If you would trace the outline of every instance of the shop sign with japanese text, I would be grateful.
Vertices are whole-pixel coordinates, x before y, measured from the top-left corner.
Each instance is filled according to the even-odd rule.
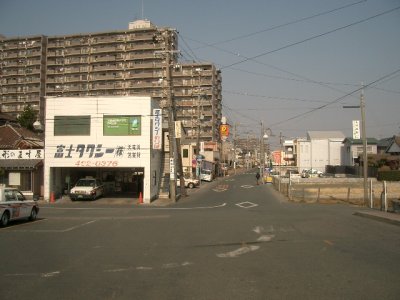
[[[0,150],[0,159],[44,159],[44,150],[42,149],[25,149],[21,150]]]
[[[107,147],[102,144],[60,144],[56,146],[56,151],[53,158],[58,161],[73,160],[73,165],[80,167],[114,167],[118,166],[120,161],[125,160],[135,160],[141,158],[141,148],[140,144],[131,144]]]

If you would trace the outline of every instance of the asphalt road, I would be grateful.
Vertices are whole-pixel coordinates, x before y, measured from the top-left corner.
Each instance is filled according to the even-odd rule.
[[[0,230],[0,299],[238,299],[398,299],[400,294],[400,227],[352,215],[361,208],[344,205],[326,205],[289,203],[268,185],[255,185],[255,172],[226,178],[204,185],[199,189],[189,191],[190,196],[168,206],[103,205],[98,202],[42,205],[38,221],[31,223],[16,223]]]

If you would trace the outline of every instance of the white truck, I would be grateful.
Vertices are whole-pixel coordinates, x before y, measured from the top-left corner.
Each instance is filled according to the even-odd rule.
[[[36,219],[39,211],[39,207],[36,201],[31,200],[27,200],[25,197],[18,189],[10,187],[6,187],[5,185],[0,185],[0,226],[7,226],[10,221],[18,220],[23,219],[28,219],[32,221]]]

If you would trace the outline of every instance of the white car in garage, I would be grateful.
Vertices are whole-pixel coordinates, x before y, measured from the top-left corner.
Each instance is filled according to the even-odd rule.
[[[74,187],[71,190],[69,195],[71,200],[73,201],[78,200],[83,200],[87,199],[90,200],[94,200],[102,196],[103,196],[104,191],[104,187],[101,181],[92,177],[85,177],[87,178],[82,178],[78,180]]]

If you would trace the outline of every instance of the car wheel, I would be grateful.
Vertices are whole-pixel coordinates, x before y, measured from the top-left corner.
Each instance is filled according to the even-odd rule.
[[[9,217],[10,219],[8,211],[5,211],[1,217],[0,224],[3,227],[7,226],[9,222]]]
[[[190,189],[194,188],[194,184],[193,183],[189,183],[188,186]]]
[[[32,208],[31,213],[29,219],[31,221],[32,221],[36,220],[37,216],[37,210],[34,208]]]

